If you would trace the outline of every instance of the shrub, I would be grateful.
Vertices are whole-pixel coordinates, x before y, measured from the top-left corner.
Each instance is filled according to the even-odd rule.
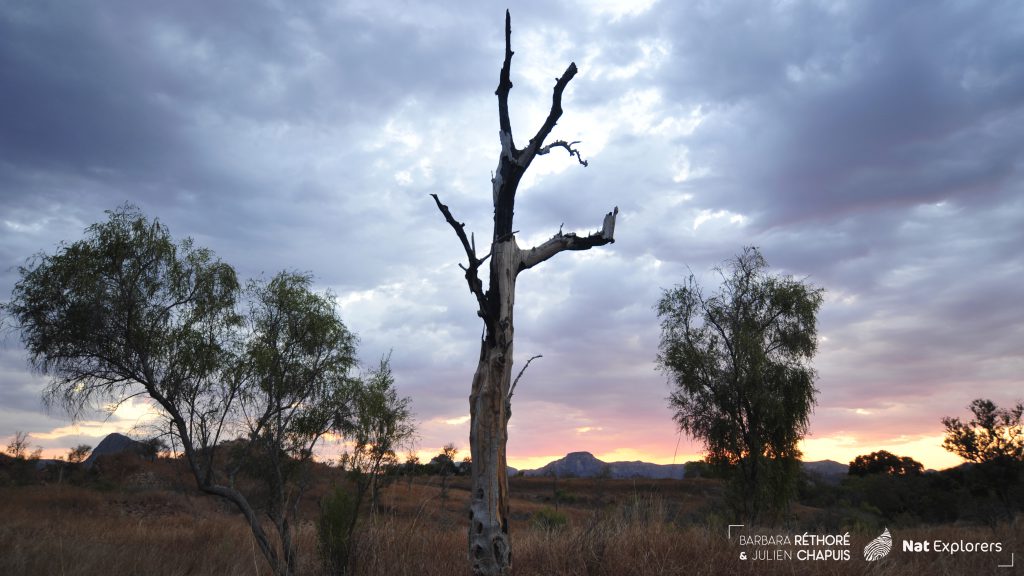
[[[352,549],[352,535],[358,510],[358,502],[350,493],[341,487],[337,487],[321,500],[321,509],[317,524],[319,551],[325,568],[328,574],[344,574],[348,573]]]
[[[548,531],[553,531],[563,528],[567,523],[567,519],[566,515],[555,510],[549,507],[545,507],[534,513],[531,517],[531,524],[537,528]]]

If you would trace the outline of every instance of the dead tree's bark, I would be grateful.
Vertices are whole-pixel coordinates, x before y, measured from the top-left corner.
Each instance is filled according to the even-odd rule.
[[[606,215],[600,231],[584,236],[559,232],[538,246],[523,250],[517,245],[513,223],[515,196],[520,180],[536,156],[546,154],[554,148],[563,148],[583,165],[587,165],[574,147],[576,142],[557,141],[545,144],[546,139],[562,114],[561,99],[567,85],[577,72],[575,64],[571,64],[555,83],[550,111],[544,123],[524,149],[515,147],[508,110],[508,96],[511,88],[510,71],[512,57],[510,16],[506,11],[504,60],[496,93],[498,97],[500,157],[492,182],[494,222],[490,251],[482,257],[477,256],[475,241],[437,196],[433,195],[438,208],[455,231],[467,255],[468,265],[463,267],[468,285],[478,304],[478,313],[485,325],[478,364],[470,393],[472,480],[469,538],[469,552],[473,575],[505,575],[511,572],[512,558],[508,527],[508,488],[506,459],[507,423],[510,415],[511,375],[513,359],[513,311],[516,279],[519,273],[541,263],[563,250],[581,250],[612,243],[617,207]],[[485,291],[479,276],[480,266],[489,259],[488,287]]]

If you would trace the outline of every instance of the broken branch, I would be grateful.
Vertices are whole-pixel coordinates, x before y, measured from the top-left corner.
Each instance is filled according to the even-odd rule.
[[[589,249],[593,247],[614,243],[614,230],[615,222],[619,209],[616,207],[604,217],[602,229],[587,236],[579,236],[574,233],[564,234],[560,232],[545,242],[533,248],[522,252],[519,269],[521,271],[532,267],[545,261],[561,251],[570,250],[576,251]]]
[[[486,309],[486,296],[484,292],[482,282],[479,278],[478,271],[480,265],[490,254],[481,259],[477,258],[475,251],[475,239],[472,243],[466,235],[464,224],[457,221],[453,216],[449,208],[440,201],[437,194],[431,194],[438,208],[456,233],[466,252],[468,260],[468,266],[459,265],[464,271],[469,288],[476,298],[479,306],[478,315],[487,320]]]
[[[514,53],[511,49],[511,33],[510,12],[506,9],[505,30],[505,54],[502,68],[500,73],[499,84],[495,93],[498,97],[499,101],[499,126],[501,131],[508,134],[511,142],[511,136],[512,132],[508,108],[508,96],[513,84],[510,79],[510,72],[511,60]],[[514,145],[510,148],[514,151]]]

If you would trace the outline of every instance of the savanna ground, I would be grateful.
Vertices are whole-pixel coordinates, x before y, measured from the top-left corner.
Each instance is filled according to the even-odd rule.
[[[862,548],[881,532],[877,526],[845,525],[823,510],[798,505],[789,521],[762,534],[850,534],[849,561],[796,560],[796,546],[764,547],[791,551],[792,561],[739,560],[741,551],[753,556],[755,547],[740,547],[736,527],[728,537],[730,520],[721,511],[722,482],[699,478],[678,481],[572,479],[512,478],[511,482],[514,571],[517,575],[891,574],[1024,574],[1024,518],[990,524],[957,524],[892,527],[894,548],[886,558],[873,564],[863,560]],[[216,499],[198,494],[174,461],[157,461],[88,481],[0,487],[0,575],[262,575],[270,572],[239,515]],[[439,477],[398,478],[383,489],[377,513],[363,513],[355,569],[357,575],[449,575],[466,573],[468,479],[451,477],[447,498],[442,498]],[[338,479],[337,474],[323,466],[305,501],[299,535],[302,557],[301,574],[326,575],[318,559],[315,523],[319,500]],[[1001,542],[1004,553],[909,553],[899,549],[901,540]],[[1010,562],[1013,553],[1014,568],[998,568]]]

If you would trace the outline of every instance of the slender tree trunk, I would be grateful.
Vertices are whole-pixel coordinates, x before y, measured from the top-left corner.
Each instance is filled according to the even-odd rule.
[[[503,365],[511,364],[500,357],[504,354],[495,349],[486,350],[482,350],[482,359],[473,383],[473,392],[470,398],[471,408],[470,438],[473,467],[469,542],[473,574],[506,574],[511,564],[511,549],[508,530],[508,488],[506,460],[507,430],[504,424],[505,414],[504,402],[500,395],[502,390],[508,390],[509,376]]]
[[[280,576],[289,576],[286,563],[282,563],[275,547],[263,527],[259,516],[242,493],[233,487],[214,483],[211,469],[213,457],[205,456],[210,459],[202,465],[188,427],[178,408],[167,400],[154,386],[147,384],[147,391],[167,412],[170,417],[171,425],[177,432],[187,462],[200,491],[219,497],[232,503],[242,513],[249,525],[256,544],[271,567]]]
[[[489,575],[506,574],[511,566],[511,548],[508,530],[508,487],[506,454],[507,438],[508,402],[511,380],[514,329],[512,316],[514,300],[515,268],[518,252],[513,237],[496,245],[493,250],[491,265],[492,286],[489,295],[498,302],[496,332],[487,336],[481,344],[480,359],[473,381],[470,399],[470,440],[472,465],[472,484],[469,543],[473,574]]]
[[[508,110],[508,98],[511,87],[510,71],[512,54],[510,15],[506,11],[505,34],[505,55],[498,86],[500,156],[492,184],[494,223],[489,253],[482,257],[477,256],[475,242],[437,196],[432,195],[438,208],[459,237],[468,259],[468,266],[463,266],[467,283],[478,304],[478,314],[484,322],[485,330],[470,396],[470,438],[472,469],[469,538],[469,554],[473,576],[502,576],[511,573],[512,556],[509,532],[509,498],[506,457],[507,425],[510,415],[514,329],[513,316],[515,285],[518,274],[565,250],[585,250],[612,242],[617,208],[605,215],[600,231],[584,236],[559,231],[548,241],[527,250],[518,248],[513,227],[515,196],[521,178],[536,156],[546,154],[556,147],[563,148],[582,165],[587,165],[571,142],[557,141],[544,145],[545,141],[562,114],[561,99],[564,89],[578,71],[572,63],[555,83],[550,112],[544,123],[524,149],[515,148]],[[489,284],[486,292],[479,277],[480,266],[489,258]]]

